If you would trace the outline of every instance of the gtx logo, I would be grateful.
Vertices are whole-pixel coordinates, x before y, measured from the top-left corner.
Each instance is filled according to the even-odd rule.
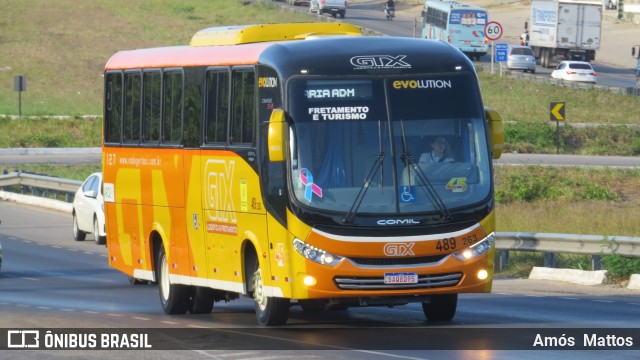
[[[388,256],[414,256],[415,254],[413,250],[414,243],[388,243],[384,245],[384,254]]]
[[[357,56],[350,59],[351,64],[357,68],[370,69],[386,69],[407,68],[411,68],[410,64],[404,61],[405,55],[392,56],[390,55],[371,55],[367,56]]]

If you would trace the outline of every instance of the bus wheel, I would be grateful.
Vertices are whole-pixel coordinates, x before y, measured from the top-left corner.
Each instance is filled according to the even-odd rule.
[[[160,247],[156,264],[157,264],[157,274],[161,306],[166,314],[185,314],[189,308],[190,300],[189,288],[183,285],[171,284],[169,277],[169,267],[164,248]]]
[[[458,294],[446,294],[442,295],[435,295],[431,297],[431,301],[427,303],[422,303],[423,312],[429,321],[447,321],[452,320],[456,313]]]
[[[192,314],[204,314],[209,313],[212,311],[214,304],[214,292],[212,289],[203,287],[194,287],[189,308],[189,312]]]
[[[258,264],[256,271],[253,274],[252,282],[253,286],[253,296],[255,303],[255,308],[256,314],[259,324],[271,326],[272,325],[284,325],[287,320],[289,309],[289,299],[271,297],[267,295],[262,276],[261,271]]]

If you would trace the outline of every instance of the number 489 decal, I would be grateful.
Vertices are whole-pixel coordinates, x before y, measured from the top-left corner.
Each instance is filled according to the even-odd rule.
[[[453,192],[465,192],[467,189],[467,183],[466,185],[467,178],[465,177],[460,177],[456,178],[451,178],[445,187]]]

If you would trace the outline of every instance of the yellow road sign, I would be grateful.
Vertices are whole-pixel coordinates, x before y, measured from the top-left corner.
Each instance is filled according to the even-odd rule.
[[[553,121],[561,121],[565,120],[565,102],[551,102],[550,105],[550,120]]]

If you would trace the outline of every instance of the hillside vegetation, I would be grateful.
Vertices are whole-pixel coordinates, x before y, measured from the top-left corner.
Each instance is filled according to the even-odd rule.
[[[282,11],[270,1],[208,0],[54,0],[2,0],[0,10],[0,114],[18,114],[18,94],[13,89],[13,76],[19,75],[27,76],[27,91],[22,94],[22,115],[84,115],[101,113],[103,74],[104,63],[117,51],[138,48],[187,44],[193,34],[199,30],[214,26],[289,21],[293,22],[310,21],[305,13]]]

